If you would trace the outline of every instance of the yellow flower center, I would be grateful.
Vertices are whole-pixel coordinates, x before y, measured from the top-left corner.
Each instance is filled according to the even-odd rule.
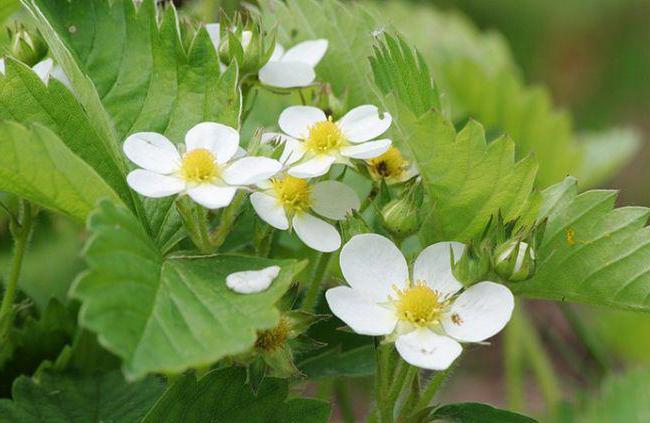
[[[304,145],[307,150],[315,154],[324,154],[336,149],[340,148],[346,144],[346,140],[338,126],[333,122],[331,117],[326,121],[318,122],[309,129],[309,134]]]
[[[279,324],[274,328],[267,330],[257,332],[257,339],[255,344],[255,348],[269,352],[274,350],[284,344],[288,338],[290,328],[289,324],[285,318],[281,318]]]
[[[449,303],[443,300],[439,292],[433,290],[423,282],[418,282],[414,284],[409,283],[409,286],[405,290],[400,290],[394,287],[398,297],[395,301],[396,310],[400,319],[410,322],[418,326],[427,326],[438,322]]]
[[[372,177],[376,179],[397,179],[401,177],[408,167],[408,163],[397,148],[391,147],[383,154],[376,158],[369,160],[368,163],[369,169]]]
[[[310,186],[306,180],[290,176],[286,176],[280,179],[272,179],[271,182],[277,198],[283,207],[293,213],[297,213],[307,211],[311,206],[311,199]]]
[[[184,180],[191,182],[208,182],[213,180],[220,175],[220,170],[216,162],[213,154],[208,149],[196,149],[188,152],[183,155],[181,167],[181,175]]]

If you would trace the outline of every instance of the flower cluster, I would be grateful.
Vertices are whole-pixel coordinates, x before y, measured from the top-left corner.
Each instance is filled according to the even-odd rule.
[[[387,138],[379,138],[391,128],[392,116],[371,105],[362,105],[350,110],[337,120],[319,108],[305,105],[287,107],[278,118],[279,132],[267,132],[262,137],[262,148],[247,152],[240,145],[240,135],[237,129],[215,122],[199,123],[187,132],[182,146],[178,146],[161,134],[150,132],[134,133],[123,144],[124,153],[138,168],[128,173],[127,180],[131,188],[145,197],[188,196],[201,207],[214,210],[229,207],[238,190],[247,195],[257,216],[273,229],[293,232],[308,247],[327,253],[337,251],[343,243],[335,222],[348,221],[352,212],[361,211],[361,202],[356,192],[333,174],[332,166],[360,168],[376,187],[400,184],[411,180],[402,191],[403,197],[388,203],[380,215],[382,226],[399,241],[415,232],[419,224],[416,203],[421,203],[418,192],[417,170]],[[464,244],[445,242],[431,245],[420,253],[410,274],[406,260],[396,245],[384,236],[367,233],[352,237],[340,252],[340,268],[349,285],[328,289],[326,298],[332,312],[358,334],[384,337],[386,342],[395,342],[397,350],[406,362],[418,367],[436,370],[446,369],[462,353],[461,343],[484,341],[499,332],[509,320],[514,306],[513,294],[503,285],[487,281],[464,285],[454,277],[455,263],[463,256]],[[268,62],[260,67],[258,77],[262,84],[281,88],[304,87],[314,83],[314,68],[324,55],[328,44],[325,39],[302,42],[287,51],[277,44]],[[281,271],[277,265],[265,268],[232,273],[226,279],[227,286],[238,294],[253,294],[266,290]],[[258,33],[240,30],[238,40],[228,33],[230,42],[238,42],[244,54],[251,44],[262,45]],[[208,25],[207,29],[218,52],[225,50],[220,25]],[[268,152],[266,156],[252,155],[257,150]],[[523,266],[517,258],[516,270]]]

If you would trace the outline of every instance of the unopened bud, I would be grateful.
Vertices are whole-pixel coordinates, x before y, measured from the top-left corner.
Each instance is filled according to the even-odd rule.
[[[533,248],[525,242],[514,240],[508,242],[497,248],[494,255],[494,269],[497,274],[508,281],[517,282],[529,279],[535,274],[535,254]]]
[[[484,280],[490,269],[490,257],[488,252],[475,247],[471,244],[467,244],[464,249],[462,256],[453,266],[452,271],[455,278],[465,286],[469,286]]]
[[[399,239],[404,239],[413,234],[419,229],[420,224],[418,210],[418,204],[415,200],[416,195],[409,192],[403,197],[391,201],[382,208],[381,213],[381,222],[383,227],[391,234]]]
[[[29,31],[22,26],[17,26],[15,30],[9,30],[11,42],[8,48],[8,54],[20,61],[31,67],[42,61],[46,56],[48,52],[48,46],[43,38],[37,30]]]
[[[369,233],[373,232],[366,223],[362,216],[358,212],[353,210],[346,220],[340,222],[340,226],[342,239],[343,243],[348,241],[356,235],[362,234]]]

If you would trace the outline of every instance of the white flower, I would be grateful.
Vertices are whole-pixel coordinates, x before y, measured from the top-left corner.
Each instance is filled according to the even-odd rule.
[[[71,83],[59,65],[54,65],[53,59],[45,59],[32,67],[32,69],[45,84],[47,84],[50,77],[57,79],[67,87],[71,89]],[[5,74],[5,60],[0,57],[0,74]]]
[[[351,159],[367,160],[380,156],[391,147],[391,139],[383,139],[370,141],[387,131],[392,121],[390,114],[386,113],[381,117],[376,106],[364,105],[353,109],[336,122],[326,116],[322,110],[309,106],[293,106],[284,110],[279,117],[279,126],[286,134],[269,134],[264,138],[275,137],[284,142],[285,148],[280,160],[284,165],[291,166],[287,173],[298,178],[318,177],[326,174],[333,163],[351,164]]]
[[[383,180],[390,185],[404,182],[417,176],[419,173],[416,165],[407,161],[396,147],[390,147],[385,153],[375,158],[368,160],[367,163],[370,176],[375,180]]]
[[[232,290],[238,293],[244,294],[257,293],[261,292],[267,289],[278,275],[281,270],[279,266],[272,266],[259,270],[242,271],[229,274],[226,278],[226,285]]]
[[[453,277],[450,262],[450,248],[454,253],[454,257],[461,258],[464,244],[452,242],[437,243],[424,249],[415,261],[411,279],[406,260],[397,247],[390,240],[375,234],[356,235],[343,247],[340,257],[340,264],[343,275],[351,287],[341,286],[326,291],[326,297],[331,311],[357,333],[375,336],[390,335],[390,339],[396,339],[396,348],[404,360],[414,366],[434,370],[443,370],[449,367],[462,351],[461,342],[480,342],[498,333],[509,322],[514,306],[514,297],[506,286],[490,282],[481,282],[463,290],[463,285]]]
[[[310,40],[299,43],[285,52],[282,45],[276,44],[274,51],[268,63],[261,68],[259,72],[259,78],[262,83],[266,85],[283,88],[304,87],[311,85],[316,77],[314,69],[326,53],[328,46],[328,42],[325,38],[324,39]]]
[[[341,243],[340,235],[334,226],[315,216],[312,213],[334,220],[344,220],[349,212],[354,209],[358,209],[360,205],[359,199],[355,192],[344,184],[336,181],[325,181],[310,185],[307,180],[286,175],[258,185],[263,191],[253,193],[250,198],[256,213],[268,224],[280,230],[286,230],[292,227],[300,239],[309,247],[322,252],[329,252],[337,250]]]
[[[181,155],[174,144],[161,134],[150,132],[137,133],[128,137],[123,146],[126,156],[134,163],[142,168],[131,171],[127,177],[128,185],[143,196],[157,198],[183,193],[187,193],[198,204],[211,209],[221,208],[230,204],[237,189],[249,185],[253,185],[272,176],[280,170],[281,165],[278,161],[264,157],[250,157],[238,158],[239,148],[239,134],[235,129],[218,123],[204,122],[195,126],[188,131],[185,137],[185,152]]]

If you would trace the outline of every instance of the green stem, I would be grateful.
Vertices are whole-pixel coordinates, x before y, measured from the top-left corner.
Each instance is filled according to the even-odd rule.
[[[7,335],[13,319],[13,308],[17,286],[21,270],[25,252],[33,226],[33,213],[31,205],[28,201],[22,199],[22,217],[20,225],[14,225],[14,229],[12,233],[14,237],[15,251],[11,263],[10,272],[7,280],[6,289],[0,307],[0,340],[5,339]]]
[[[400,412],[397,421],[400,422],[409,422],[411,417],[419,400],[421,392],[420,381],[420,377],[418,369],[414,367],[412,367],[415,371],[407,378],[407,382],[410,386],[410,389],[408,395],[404,401]]]
[[[202,252],[211,251],[211,245],[208,243],[202,230],[202,226],[193,212],[192,207],[187,203],[185,198],[179,197],[176,201],[176,207],[182,219],[189,236],[195,246]],[[205,224],[207,225],[207,220]]]
[[[316,308],[319,292],[320,294],[321,285],[328,267],[332,254],[328,253],[318,253],[318,256],[315,262],[314,270],[311,277],[308,285],[308,289],[302,303],[301,309],[305,311],[311,312]]]
[[[348,423],[354,423],[356,420],[354,412],[353,402],[350,398],[347,382],[340,378],[335,380],[334,387],[335,395],[337,404],[340,411],[343,422]]]
[[[377,361],[375,379],[375,392],[376,410],[378,410],[379,420],[382,423],[391,423],[393,418],[392,407],[388,403],[388,396],[390,384],[390,377],[392,376],[391,365],[392,345],[378,345],[376,349],[376,357]]]
[[[419,399],[415,406],[414,405],[413,410],[418,411],[427,407],[432,400],[442,384],[446,379],[450,373],[451,367],[446,370],[442,371],[436,373],[430,380],[428,385],[425,390],[421,392]]]
[[[522,342],[528,354],[527,357],[533,371],[539,384],[540,389],[545,400],[549,412],[553,413],[561,398],[561,393],[560,384],[557,378],[550,359],[543,347],[536,330],[524,313],[522,307],[515,310],[515,315],[521,319],[522,329],[521,334]]]
[[[209,239],[213,249],[216,250],[222,246],[231,230],[234,223],[239,216],[247,194],[244,192],[238,192],[236,195],[231,204],[223,210],[219,224],[210,235]]]
[[[507,326],[504,333],[504,361],[506,385],[506,396],[508,400],[509,408],[515,411],[524,411],[524,372],[523,351],[521,343],[521,319],[515,314]]]
[[[558,305],[564,316],[593,359],[595,362],[601,375],[605,374],[608,370],[612,368],[608,355],[603,345],[594,333],[594,332],[587,327],[579,314],[575,310],[573,305],[560,302]]]

